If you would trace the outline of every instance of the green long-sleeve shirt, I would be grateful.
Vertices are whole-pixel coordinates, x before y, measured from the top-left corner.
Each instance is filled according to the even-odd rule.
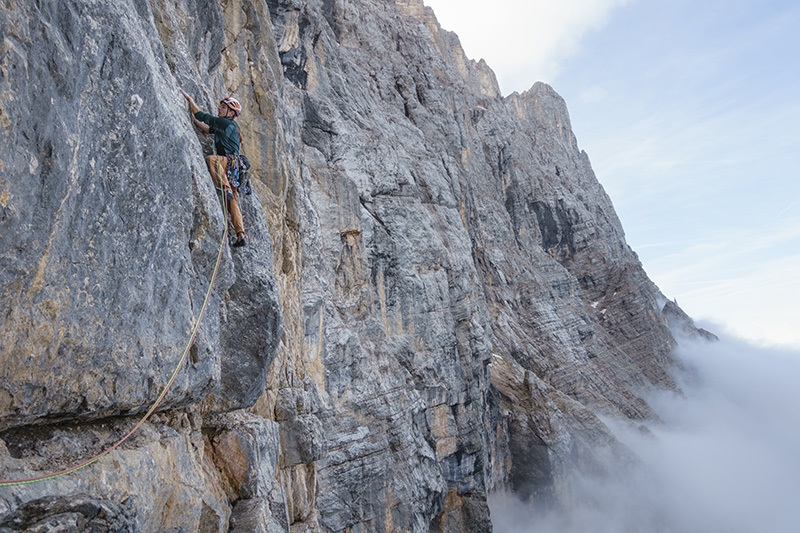
[[[203,111],[199,111],[194,114],[196,119],[208,125],[210,133],[214,134],[215,144],[215,149],[218,155],[223,155],[236,154],[240,153],[239,130],[238,125],[235,121],[223,117],[215,116]]]

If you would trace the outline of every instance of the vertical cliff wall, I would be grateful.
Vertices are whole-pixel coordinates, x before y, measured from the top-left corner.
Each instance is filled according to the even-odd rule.
[[[195,324],[211,279],[226,220],[202,159],[210,144],[192,127],[179,86],[209,110],[220,97],[233,93],[243,104],[244,151],[253,163],[254,195],[242,197],[249,244],[240,250],[224,247],[221,271],[189,357],[157,413],[132,438],[87,468],[45,482],[0,488],[0,527],[21,528],[40,522],[98,524],[116,531],[490,531],[486,497],[491,490],[510,490],[533,500],[569,500],[571,471],[599,472],[627,453],[596,415],[636,420],[654,416],[641,394],[652,387],[674,387],[667,371],[674,343],[661,295],[626,244],[620,222],[571,130],[566,105],[546,84],[503,99],[489,66],[466,59],[455,35],[441,30],[432,12],[416,0],[181,0],[175,1],[29,0],[0,7],[3,41],[0,68],[0,363],[0,474],[9,480],[61,471],[112,446],[152,405],[169,379]]]

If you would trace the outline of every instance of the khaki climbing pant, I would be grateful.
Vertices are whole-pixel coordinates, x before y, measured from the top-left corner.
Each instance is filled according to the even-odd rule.
[[[224,156],[215,156],[213,155],[206,158],[207,164],[214,183],[217,188],[223,189],[223,198],[226,198],[224,191],[229,188],[233,191],[233,199],[228,202],[228,211],[230,214],[235,233],[238,235],[244,233],[244,229],[243,218],[238,203],[239,196],[238,187],[232,187],[227,178],[227,158]]]

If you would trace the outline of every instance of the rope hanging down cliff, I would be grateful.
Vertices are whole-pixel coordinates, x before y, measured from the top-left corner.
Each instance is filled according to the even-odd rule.
[[[112,452],[130,438],[149,418],[153,414],[164,399],[167,393],[173,384],[190,351],[199,330],[199,327],[209,303],[213,288],[216,281],[228,236],[227,203],[223,198],[223,214],[225,222],[223,234],[219,246],[216,262],[200,312],[184,350],[169,380],[160,394],[148,411],[134,427],[118,441],[106,450],[76,465],[54,473],[27,478],[0,480],[0,487],[8,487],[32,484],[49,480],[71,474],[91,465]]]

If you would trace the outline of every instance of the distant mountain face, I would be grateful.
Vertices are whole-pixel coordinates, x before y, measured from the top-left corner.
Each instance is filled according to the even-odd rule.
[[[113,446],[159,398],[187,347],[186,360],[156,413],[129,440],[85,469],[44,482],[0,489],[0,526],[76,520],[117,531],[285,531],[288,526],[311,531],[491,531],[487,493],[511,490],[527,499],[546,501],[570,498],[569,472],[605,470],[627,452],[597,415],[636,421],[655,417],[641,394],[652,388],[675,388],[669,374],[674,344],[668,321],[695,332],[690,319],[661,295],[625,242],[621,223],[572,132],[565,102],[544,83],[504,98],[489,67],[466,58],[455,35],[440,29],[432,11],[416,0],[222,1],[23,0],[0,8],[4,50],[0,59],[0,423],[0,478],[11,480],[58,472]],[[242,103],[243,150],[252,162],[253,195],[241,197],[249,244],[237,250],[226,246],[196,339],[189,343],[212,281],[226,220],[203,159],[212,144],[192,125],[180,87],[212,113],[219,99],[233,93]]]

